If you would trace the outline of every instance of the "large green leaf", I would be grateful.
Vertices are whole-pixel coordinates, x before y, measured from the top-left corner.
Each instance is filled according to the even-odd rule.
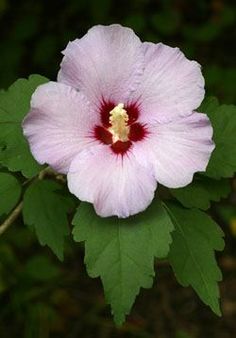
[[[216,98],[209,98],[204,101],[199,110],[207,114],[211,121],[214,131],[214,136],[213,136],[216,146],[215,150],[214,150],[207,168],[206,175],[210,177],[218,179],[222,177],[232,177],[236,171],[236,106],[232,105],[219,105],[219,104]]]
[[[223,179],[218,181],[205,177],[199,176],[201,177],[196,177],[192,183],[185,187],[176,189],[172,189],[170,190],[173,196],[180,201],[182,205],[188,208],[197,208],[201,209],[206,210],[210,207],[210,201],[218,201],[222,198],[227,196],[230,191],[230,183],[228,179]]]
[[[62,188],[58,183],[50,180],[38,180],[31,184],[26,191],[23,202],[23,215],[25,224],[32,226],[35,231],[41,245],[48,245],[61,261],[63,258],[64,242],[65,238],[69,233],[67,214],[71,206],[70,200],[63,196],[61,192]]]
[[[215,259],[215,254],[214,250],[222,250],[224,247],[223,232],[219,227],[208,215],[201,211],[196,209],[187,210],[179,206],[168,203],[167,208],[175,225],[175,231],[172,233],[173,241],[170,248],[169,260],[180,284],[187,286],[191,285],[205,304],[209,305],[216,314],[220,315],[219,298],[219,291],[217,282],[222,279],[221,271],[220,270]]]
[[[17,179],[12,175],[7,173],[0,173],[0,215],[9,213],[17,203],[20,197],[21,193],[21,186]]]
[[[119,325],[123,323],[132,306],[136,296],[138,294],[141,287],[146,288],[151,287],[154,275],[154,256],[159,257],[164,257],[168,255],[169,247],[171,240],[170,232],[174,229],[168,214],[161,203],[154,203],[145,212],[136,216],[127,219],[109,218],[101,218],[96,215],[91,205],[82,203],[78,209],[73,221],[74,226],[73,235],[75,241],[85,241],[85,261],[89,275],[94,278],[100,276],[104,287],[106,299],[111,306],[115,322]]]
[[[28,144],[23,135],[21,125],[23,119],[29,110],[30,106],[30,100],[33,93],[38,86],[48,81],[46,78],[39,75],[31,75],[28,80],[26,79],[19,79],[6,91],[1,91],[0,94],[0,162],[11,171],[21,171],[24,176],[31,177],[38,173],[40,167],[31,155]]]

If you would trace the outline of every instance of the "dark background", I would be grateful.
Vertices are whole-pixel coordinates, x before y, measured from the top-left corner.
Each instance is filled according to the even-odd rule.
[[[218,318],[206,307],[201,303],[190,288],[184,289],[177,285],[171,270],[166,262],[158,262],[157,267],[157,279],[152,290],[142,290],[126,325],[120,329],[115,328],[110,316],[109,308],[105,305],[100,281],[88,279],[83,264],[83,249],[68,240],[66,248],[66,258],[63,264],[56,259],[47,248],[41,248],[32,233],[24,227],[20,219],[0,240],[0,338],[13,338],[17,337],[32,338],[78,338],[105,338],[112,337],[167,338],[171,337],[180,338],[231,338],[236,337],[236,262],[235,253],[236,223],[235,196],[236,184],[232,181],[232,193],[229,200],[213,205],[211,212],[220,223],[226,233],[227,246],[223,254],[218,257],[225,278],[221,285],[223,317]],[[61,58],[61,52],[69,41],[82,36],[92,26],[96,24],[120,23],[132,27],[143,40],[164,43],[181,48],[189,58],[195,59],[202,64],[208,95],[216,95],[223,103],[236,103],[236,78],[235,55],[236,31],[236,12],[235,1],[211,0],[186,1],[122,0],[118,1],[104,0],[31,1],[27,0],[0,0],[0,88],[6,88],[19,77],[26,77],[32,73],[39,73],[55,81]]]

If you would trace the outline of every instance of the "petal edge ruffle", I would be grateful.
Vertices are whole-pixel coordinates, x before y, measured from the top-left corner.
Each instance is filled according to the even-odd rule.
[[[140,40],[130,28],[123,27],[117,24],[107,26],[98,25],[90,29],[86,35],[69,43],[63,52],[64,56],[58,76],[58,81],[69,85],[83,92],[94,105],[98,106],[102,99],[108,101],[111,99],[116,104],[126,101],[129,96],[137,87],[141,80],[143,69],[143,53],[141,49],[142,44]]]

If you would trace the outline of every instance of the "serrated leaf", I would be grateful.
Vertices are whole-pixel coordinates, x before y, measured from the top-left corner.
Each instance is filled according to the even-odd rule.
[[[34,159],[30,152],[27,140],[24,138],[21,125],[23,119],[29,110],[31,97],[36,88],[41,84],[46,83],[48,79],[39,75],[31,75],[28,80],[26,79],[19,79],[6,91],[1,91],[0,94],[0,163],[7,167],[11,171],[21,171],[25,177],[31,177],[35,175],[39,172],[40,168],[39,164]]]
[[[230,191],[230,185],[229,180],[223,179],[218,181],[205,177],[197,177],[191,184],[185,187],[177,189],[172,189],[170,190],[173,196],[180,201],[182,205],[188,208],[198,208],[203,210],[207,210],[210,206],[210,201],[220,201],[220,198],[227,197]]]
[[[6,173],[0,173],[0,215],[9,213],[17,203],[20,197],[21,193],[21,186],[19,182],[13,175]]]
[[[38,180],[30,185],[28,189],[26,190],[23,201],[23,216],[25,224],[32,226],[35,231],[41,245],[48,245],[61,261],[63,259],[64,241],[66,236],[69,234],[69,230],[67,217],[67,213],[70,208],[70,204],[66,198],[60,193],[62,189],[58,183],[48,180]]]
[[[194,209],[188,210],[174,204],[168,203],[167,208],[174,223],[176,230],[172,233],[173,241],[170,248],[169,259],[171,265],[180,284],[184,286],[191,285],[204,303],[210,306],[217,315],[221,314],[219,303],[219,290],[217,282],[221,281],[222,275],[215,259],[215,254],[214,250],[223,250],[224,246],[223,233],[219,226],[206,214],[200,210]]]
[[[206,175],[213,178],[218,179],[222,177],[232,177],[236,171],[236,106],[232,105],[219,105],[219,104],[216,98],[209,98],[204,101],[199,110],[207,114],[211,121],[214,131],[213,139],[214,139],[216,145],[215,149],[212,154],[211,158],[206,171]]]
[[[101,277],[105,292],[106,300],[111,306],[115,321],[117,325],[121,325],[125,321],[125,316],[129,313],[135,299],[141,287],[148,288],[152,285],[154,274],[154,256],[159,257],[164,257],[168,255],[169,247],[172,239],[170,233],[173,229],[173,225],[167,213],[161,203],[154,202],[145,212],[136,216],[127,219],[109,218],[101,218],[96,215],[91,205],[82,202],[78,209],[73,221],[74,227],[73,234],[75,242],[85,241],[85,261],[89,276],[94,277]]]

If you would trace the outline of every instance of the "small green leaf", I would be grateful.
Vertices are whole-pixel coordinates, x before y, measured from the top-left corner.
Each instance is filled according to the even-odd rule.
[[[9,213],[17,203],[20,197],[21,193],[21,186],[17,179],[12,175],[7,173],[0,173],[0,215]]]
[[[210,201],[219,201],[222,197],[227,197],[230,191],[230,183],[228,179],[223,179],[218,181],[205,177],[200,176],[195,179],[191,184],[185,187],[177,189],[172,189],[170,190],[173,196],[180,201],[182,205],[188,208],[197,208],[201,209],[206,210],[210,207]]]
[[[67,214],[70,208],[70,202],[60,193],[62,189],[58,183],[48,180],[38,180],[29,186],[24,196],[23,205],[23,215],[25,224],[32,226],[35,231],[41,245],[48,245],[61,261],[63,260],[64,240],[69,233]]]
[[[21,125],[24,118],[30,108],[30,100],[33,93],[40,84],[46,83],[49,80],[39,75],[31,75],[28,80],[26,79],[19,79],[6,91],[1,91],[0,94],[0,163],[7,167],[11,171],[21,171],[24,176],[29,177],[36,175],[39,171],[40,167],[34,159],[30,152],[27,140],[24,138]]]
[[[152,285],[154,274],[154,256],[159,257],[164,257],[168,255],[169,247],[172,239],[170,233],[173,229],[173,225],[166,211],[161,203],[154,202],[145,212],[136,216],[125,219],[111,218],[101,218],[96,215],[91,205],[82,202],[78,209],[73,221],[74,227],[73,234],[75,242],[85,241],[85,261],[89,275],[94,278],[100,276],[104,287],[106,299],[111,306],[115,321],[117,325],[121,325],[124,321],[126,316],[130,311],[136,296],[139,292],[141,287],[148,288]]]
[[[191,285],[205,304],[209,305],[214,312],[219,316],[221,313],[219,305],[219,290],[217,282],[222,280],[222,275],[215,259],[214,250],[223,250],[224,246],[223,233],[217,224],[206,214],[199,210],[188,210],[174,204],[168,203],[167,208],[174,223],[176,230],[172,233],[173,241],[170,249],[169,260],[176,275],[177,279],[181,285],[186,286]]]
[[[218,179],[222,177],[232,177],[236,171],[236,106],[232,105],[219,105],[219,104],[216,98],[207,98],[203,103],[199,109],[199,111],[206,113],[210,119],[214,130],[213,138],[215,142],[216,146],[215,150],[214,150],[207,168],[206,175],[213,178]]]

